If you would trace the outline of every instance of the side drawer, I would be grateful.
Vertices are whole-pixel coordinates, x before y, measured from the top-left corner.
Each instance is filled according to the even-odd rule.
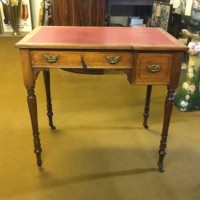
[[[167,53],[136,53],[134,57],[135,60],[134,65],[135,67],[133,71],[133,82],[141,84],[168,84],[170,80],[170,76],[173,59],[173,54]]]
[[[92,52],[86,51],[88,52],[68,51],[37,51],[33,50],[32,52],[31,50],[31,58],[33,67],[38,67],[59,68],[57,67],[66,68],[81,68],[85,67],[90,68],[110,68],[116,69],[114,68],[121,69],[131,69],[132,67],[132,56],[133,56],[132,52],[96,52],[90,51]]]

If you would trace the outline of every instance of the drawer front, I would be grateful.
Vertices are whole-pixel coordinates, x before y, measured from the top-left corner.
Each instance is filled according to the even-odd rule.
[[[132,67],[132,58],[133,54],[130,52],[80,52],[74,51],[76,52],[70,51],[31,51],[31,58],[33,67],[37,67],[60,68],[85,68],[83,67],[90,68],[108,68],[116,69],[114,68],[121,69],[131,69]]]
[[[133,69],[133,82],[141,84],[145,83],[146,84],[168,84],[170,80],[170,76],[173,58],[173,54],[167,53],[136,53],[135,57],[136,67],[134,71]]]

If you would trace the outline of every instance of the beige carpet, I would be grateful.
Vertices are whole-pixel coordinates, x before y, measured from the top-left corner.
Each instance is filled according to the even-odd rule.
[[[162,125],[164,100],[166,93],[166,88],[162,86],[153,87],[151,114],[149,122],[150,130],[145,130],[142,125],[145,90],[145,86],[129,86],[125,75],[120,73],[108,73],[104,75],[96,76],[82,75],[65,72],[61,70],[52,70],[52,99],[54,115],[54,122],[57,128],[54,132],[49,128],[46,113],[46,104],[44,87],[41,73],[38,78],[36,89],[38,104],[39,125],[41,135],[43,167],[38,169],[33,151],[32,132],[26,100],[26,91],[23,85],[18,49],[13,48],[19,38],[1,38],[0,39],[0,65],[1,69],[0,90],[1,119],[0,124],[0,200],[8,199],[19,200],[145,200],[200,200],[200,112],[183,113],[174,108],[169,134],[168,153],[165,160],[166,172],[162,173],[157,172],[158,149]]]

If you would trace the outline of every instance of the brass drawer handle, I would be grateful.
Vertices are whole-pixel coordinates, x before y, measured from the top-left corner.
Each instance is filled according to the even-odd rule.
[[[44,60],[48,62],[49,63],[54,63],[58,61],[58,55],[44,55]]]
[[[119,62],[120,56],[106,56],[106,59],[109,64],[117,64]]]
[[[153,73],[156,73],[160,71],[161,67],[162,66],[154,64],[152,65],[148,65],[148,70]]]

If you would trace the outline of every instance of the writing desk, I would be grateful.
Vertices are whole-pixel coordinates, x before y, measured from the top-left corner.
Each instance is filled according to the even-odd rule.
[[[78,69],[113,69],[122,70],[128,75],[128,81],[132,84],[143,84],[147,85],[147,90],[144,114],[144,119],[143,126],[148,129],[147,122],[148,118],[152,85],[158,84],[167,85],[168,92],[165,103],[163,127],[160,141],[158,166],[160,171],[164,171],[163,161],[166,153],[166,148],[168,131],[173,104],[173,95],[178,83],[181,70],[182,58],[183,54],[188,48],[163,30],[159,28],[140,28],[100,27],[58,27],[38,27],[16,44],[20,51],[24,83],[28,94],[27,98],[32,126],[34,142],[34,151],[36,155],[38,167],[42,165],[41,154],[42,150],[39,135],[36,98],[34,89],[37,76],[41,70],[43,71],[46,89],[47,99],[47,105],[50,128],[55,128],[52,121],[52,110],[50,90],[49,70],[53,68]]]

